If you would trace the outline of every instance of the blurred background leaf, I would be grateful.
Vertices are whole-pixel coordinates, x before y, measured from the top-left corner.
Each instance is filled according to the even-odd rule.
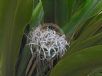
[[[71,42],[70,47],[65,55],[58,63],[52,71],[50,76],[85,76],[90,74],[90,76],[94,75],[95,76],[100,76],[102,70],[98,70],[100,69],[98,68],[102,66],[101,56],[102,48],[102,0],[32,0],[10,0],[8,1],[4,0],[0,0],[0,76],[14,76],[15,71],[16,72],[16,76],[25,76],[27,69],[30,74],[26,75],[32,76],[36,76],[34,69],[32,71],[32,68],[28,68],[28,66],[33,67],[33,65],[34,61],[30,66],[29,63],[32,57],[30,51],[29,46],[25,45],[27,44],[28,35],[30,30],[31,30],[37,26],[44,23],[54,23],[60,26],[60,27],[64,32],[66,34],[67,38],[68,41]],[[16,69],[13,68],[17,67],[16,68]]]
[[[86,76],[94,69],[98,68],[102,66],[102,59],[101,61],[102,55],[102,45],[97,45],[99,46],[96,46],[84,49],[72,54],[67,56],[58,63],[53,70],[50,76]]]
[[[66,22],[68,23],[69,22],[71,17],[76,11],[77,10],[84,4],[84,1],[82,0],[62,0],[64,1],[60,0],[42,0],[44,11],[44,21],[47,22],[51,22],[57,24],[61,27],[65,27],[63,26],[67,23]]]
[[[85,0],[85,4],[79,9],[75,12],[75,13],[71,18],[70,22],[66,23],[66,24],[63,28],[63,29],[67,35],[68,32],[70,36],[70,33],[72,35],[75,31],[76,33],[76,29],[80,29],[85,23],[88,19],[98,14],[102,9],[101,4],[102,6],[102,0]]]
[[[101,26],[102,22],[102,0],[85,0],[83,1],[79,0],[78,2],[75,0],[69,0],[67,1],[72,2],[70,6],[70,4],[66,4],[68,5],[63,7],[63,5],[58,7],[61,11],[60,7],[64,9],[70,7],[70,16],[68,20],[68,17],[67,20],[62,18],[61,19],[64,19],[60,21],[60,20],[60,16],[58,16],[58,20],[57,17],[56,17],[59,14],[62,16],[64,16],[65,10],[63,14],[57,13],[57,15],[55,15],[55,22],[56,20],[57,19],[58,21],[62,22],[61,21],[64,22],[65,20],[65,24],[63,23],[61,23],[65,25],[61,26],[63,30],[67,36],[68,41],[70,41],[71,42],[70,47],[65,55],[55,67],[52,71],[51,76],[86,76],[93,70],[98,68],[102,66],[101,64],[102,62],[100,58],[98,62],[98,57],[101,58],[101,55],[97,54],[102,52],[102,24]],[[96,73],[88,76],[95,76],[102,75],[101,73],[98,72]],[[76,7],[74,10],[73,6],[77,6]],[[94,59],[92,60],[92,62],[90,58]],[[66,18],[68,15],[69,13],[68,12]],[[75,59],[72,58],[75,56]],[[59,11],[58,9],[55,10]],[[56,0],[55,4],[57,2]],[[61,2],[63,4],[64,0],[63,2]],[[56,7],[57,5],[57,4],[55,5]],[[77,5],[78,3],[78,7]],[[77,53],[77,57],[76,55]],[[78,60],[77,58],[78,56]],[[72,12],[73,11],[75,12]],[[59,4],[60,5],[60,3]]]
[[[19,56],[16,67],[16,76],[26,76],[26,70],[28,73],[27,72],[27,76],[28,74],[30,71],[28,71],[32,68],[28,68],[28,66],[31,67],[32,65],[31,63],[29,66],[29,63],[32,57],[30,50],[29,44],[28,46],[27,44],[27,40],[29,40],[29,36],[28,35],[30,30],[34,29],[36,27],[42,23],[43,23],[43,17],[44,13],[42,5],[42,2],[39,0],[34,0],[33,3],[34,4],[33,9],[32,15],[30,20],[26,27],[22,40],[21,48],[20,51]],[[32,76],[34,76],[33,74]]]
[[[15,69],[17,58],[18,58],[19,50],[21,42],[21,41],[26,24],[29,22],[31,16],[32,10],[32,0],[0,0],[0,55],[1,53],[0,60],[0,67],[1,65],[0,70],[1,76],[15,76]]]
[[[31,20],[29,24],[31,29],[33,27],[34,27],[38,25],[40,25],[43,20],[44,11],[43,10],[42,2],[40,1],[39,0],[37,4],[35,0],[36,5],[34,9],[33,7],[33,10]]]

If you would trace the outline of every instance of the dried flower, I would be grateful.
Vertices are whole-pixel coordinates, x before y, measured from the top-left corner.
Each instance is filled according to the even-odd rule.
[[[30,49],[32,54],[36,54],[40,56],[40,58],[46,60],[44,59],[48,60],[53,59],[55,57],[61,57],[65,54],[66,50],[66,46],[69,45],[69,44],[65,38],[65,35],[60,32],[59,33],[57,29],[56,31],[56,27],[54,27],[55,25],[50,24],[46,24],[43,26],[39,25],[39,26],[32,30],[29,35],[30,39],[28,44],[30,45]]]

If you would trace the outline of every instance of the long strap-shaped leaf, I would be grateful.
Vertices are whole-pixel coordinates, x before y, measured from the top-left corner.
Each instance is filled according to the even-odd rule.
[[[1,65],[0,70],[1,75],[0,76],[15,76],[15,67],[17,58],[19,51],[19,49],[23,33],[25,26],[29,20],[31,15],[32,9],[32,0],[0,0],[0,67]]]
[[[72,43],[70,49],[70,51],[68,51],[69,54],[74,52],[76,52],[82,49],[90,47],[97,45],[102,45],[102,32],[98,34],[87,39],[82,41],[78,40],[80,41],[76,44]],[[70,52],[71,53],[69,53],[69,52]],[[67,54],[66,53],[66,55],[67,55]]]
[[[60,27],[64,27],[64,25],[70,21],[72,15],[83,5],[85,1],[83,0],[55,0],[55,11],[54,9],[55,15],[55,23],[57,23]]]
[[[31,70],[30,75],[33,71],[34,73],[34,69],[32,72],[31,67],[32,66],[31,62],[34,61],[34,65],[36,63],[33,58],[32,56],[31,58],[31,55],[29,45],[25,46],[24,47],[21,51],[18,61],[18,64],[16,70],[17,68],[17,73],[16,71],[17,74],[15,75],[19,76],[23,76],[28,75],[29,71],[30,70]],[[37,26],[41,23],[43,15],[43,9],[41,1],[38,2],[37,5],[35,0],[34,5],[35,3],[36,5],[37,6],[33,5],[36,7],[33,9],[32,18],[31,16],[31,21],[29,22],[30,28],[31,29]],[[26,38],[28,40],[29,38],[27,35],[29,34],[25,32],[24,38],[26,39],[23,40],[23,42],[24,40],[27,45]],[[29,32],[28,29],[27,32]]]
[[[44,12],[45,14],[44,15],[45,19],[44,17],[45,21],[46,22],[50,22],[55,23],[62,27],[68,22],[69,22],[70,19],[73,13],[74,15],[75,11],[79,9],[80,5],[84,4],[85,1],[83,0],[42,0],[43,8],[44,8]]]
[[[31,28],[36,26],[40,24],[42,22],[43,18],[44,11],[43,10],[42,2],[40,1],[39,1],[36,6],[33,10],[31,19],[30,24],[30,26]]]
[[[95,37],[102,39],[101,37],[101,33],[99,37],[97,31],[102,28],[102,24],[101,26],[102,22],[102,14],[95,16],[95,18],[91,19],[88,23],[84,24],[86,25],[82,27],[84,28],[80,29],[83,31],[80,31],[80,35],[78,37],[75,41],[72,41],[71,47],[74,49],[78,47],[79,48],[81,46],[86,46],[84,44],[82,45],[83,44],[79,45],[79,44],[84,42],[88,40],[87,44],[88,43],[89,43],[89,42],[93,44],[93,41],[95,42],[97,40],[95,39],[92,40],[94,41],[90,40],[91,36],[93,38],[94,35],[97,35]],[[87,45],[90,46],[89,44]]]
[[[67,23],[63,29],[67,35],[68,32],[68,34],[71,33],[71,34],[75,32],[77,28],[79,28],[83,26],[83,25],[88,19],[97,14],[102,10],[102,6],[101,8],[102,4],[102,0],[85,0],[86,2],[84,6],[77,11],[76,12],[72,17],[70,21],[70,22]]]
[[[101,65],[102,67],[102,45],[98,45],[100,46],[96,46],[88,48],[87,48],[78,52],[72,54],[68,56],[67,56],[60,61],[55,67],[52,72],[50,76],[88,76],[88,75],[92,70],[100,67]]]
[[[91,19],[89,23],[85,25],[84,26],[80,34],[80,35],[77,40],[81,40],[79,41],[87,39],[89,37],[93,36],[97,31],[98,30],[102,27],[102,14],[100,14],[96,16],[92,19]]]

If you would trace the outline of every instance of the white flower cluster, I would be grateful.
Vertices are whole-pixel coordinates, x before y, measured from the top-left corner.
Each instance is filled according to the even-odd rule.
[[[39,26],[35,29],[33,29],[30,33],[30,42],[29,43],[31,51],[32,54],[37,53],[43,57],[40,59],[51,59],[55,57],[55,56],[62,57],[65,53],[67,44],[68,45],[69,45],[65,39],[65,35],[63,34],[64,35],[59,35],[56,31],[51,29],[47,27],[46,29],[42,29],[42,26],[41,25]],[[37,49],[35,50],[37,51],[33,51],[33,48]]]

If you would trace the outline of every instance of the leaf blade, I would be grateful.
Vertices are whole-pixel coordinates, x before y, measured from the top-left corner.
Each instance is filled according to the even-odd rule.
[[[102,45],[97,46],[88,48],[87,48],[79,52],[75,53],[73,53],[73,54],[66,57],[59,62],[55,67],[50,76],[85,76],[89,74],[91,70],[99,67],[102,66],[102,60],[101,62],[102,52]]]

